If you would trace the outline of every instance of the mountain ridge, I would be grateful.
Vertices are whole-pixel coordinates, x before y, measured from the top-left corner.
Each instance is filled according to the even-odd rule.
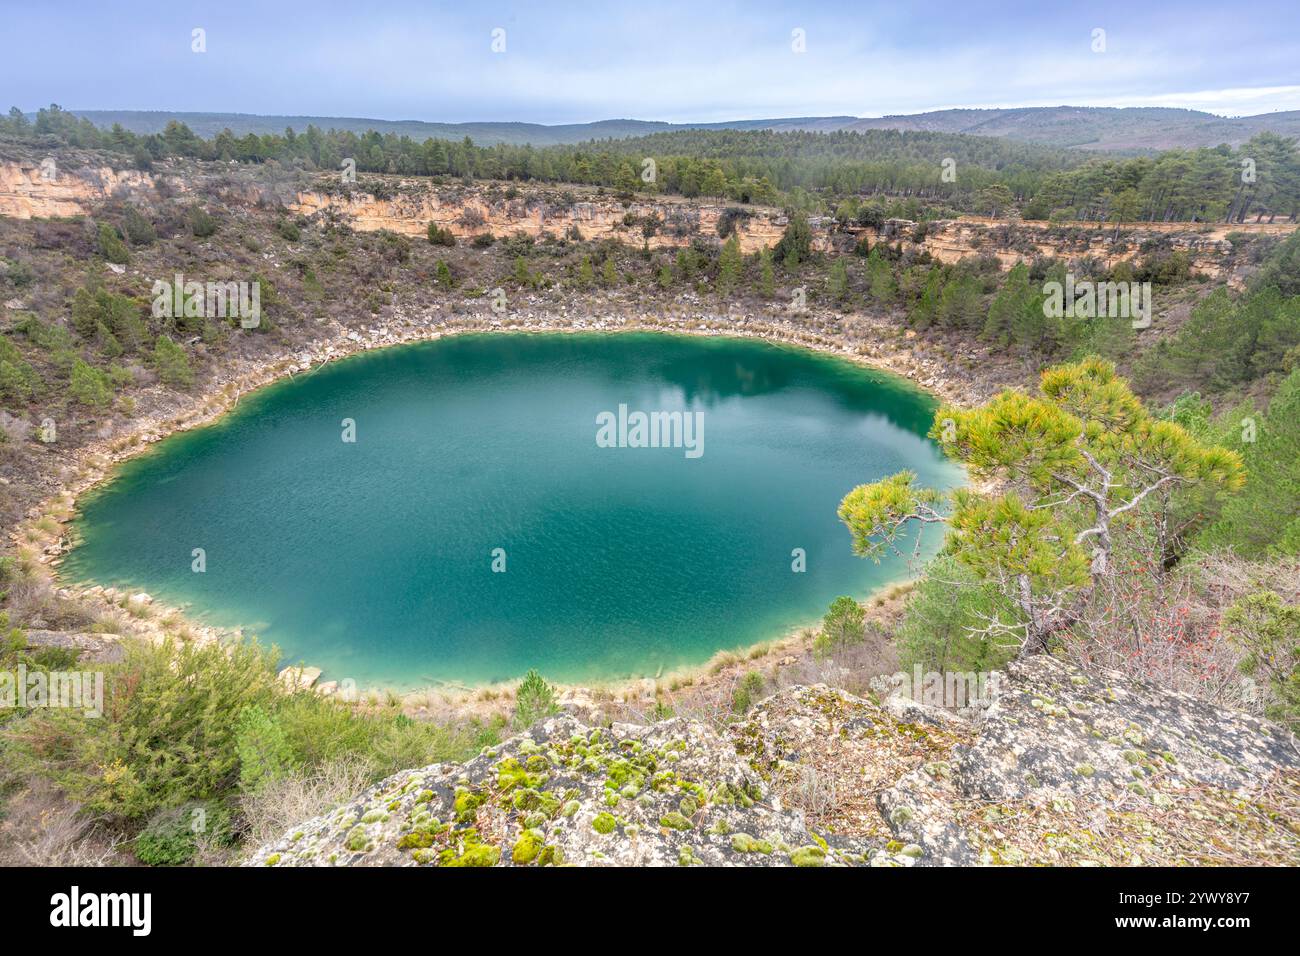
[[[1287,136],[1300,136],[1300,110],[1236,117],[1223,117],[1200,111],[1161,107],[1085,107],[1059,106],[1000,109],[952,109],[874,117],[833,116],[747,119],[706,123],[678,123],[620,118],[583,123],[548,125],[515,121],[446,123],[417,120],[388,120],[358,117],[202,112],[196,111],[68,110],[104,128],[118,123],[134,133],[160,133],[171,119],[182,121],[201,136],[210,137],[229,127],[235,135],[281,133],[289,126],[300,132],[310,125],[362,133],[370,130],[418,139],[463,139],[466,135],[480,145],[503,144],[545,146],[634,137],[657,132],[694,129],[755,129],[819,131],[885,129],[942,132],[987,136],[1080,150],[1128,153],[1241,144],[1265,129]]]

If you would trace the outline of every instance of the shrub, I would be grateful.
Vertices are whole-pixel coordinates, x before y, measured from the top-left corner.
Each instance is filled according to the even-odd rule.
[[[240,713],[236,731],[236,749],[238,754],[240,787],[245,793],[254,793],[268,783],[284,777],[291,770],[293,759],[287,737],[278,720],[259,706],[248,706]]]
[[[1300,729],[1300,607],[1286,603],[1273,591],[1261,590],[1250,594],[1233,604],[1223,615],[1222,624],[1229,641],[1246,653],[1239,668],[1245,675],[1265,681],[1268,693],[1265,715],[1294,729]]]
[[[137,859],[141,862],[153,866],[184,865],[192,860],[200,843],[228,845],[232,840],[229,812],[213,801],[195,801],[184,806],[162,811],[154,816],[135,841],[134,848]]]
[[[446,289],[450,289],[453,284],[453,278],[448,264],[443,260],[438,260],[435,271],[436,281]]]
[[[790,220],[782,236],[774,250],[774,256],[784,262],[787,269],[792,271],[809,256],[811,247],[811,231],[807,221],[802,215],[793,215]]]
[[[450,230],[439,227],[436,223],[430,222],[427,229],[427,234],[428,240],[431,244],[449,247],[453,247],[457,244],[455,237]]]
[[[12,406],[27,402],[37,390],[41,381],[35,370],[27,363],[18,349],[7,336],[0,335],[0,400]]]
[[[897,635],[901,669],[909,672],[918,665],[923,672],[988,672],[1004,666],[1014,655],[1017,648],[979,631],[994,614],[1009,615],[995,589],[981,582],[977,574],[965,565],[950,557],[940,557],[932,561],[911,596]]]
[[[741,714],[745,713],[751,708],[763,691],[766,683],[762,674],[754,669],[745,674],[733,691],[732,702],[732,709],[734,713]]]
[[[98,249],[102,257],[111,263],[124,264],[128,262],[130,257],[128,249],[115,228],[108,223],[101,223],[98,228]]]
[[[852,597],[840,596],[834,600],[824,618],[821,632],[813,644],[814,652],[819,656],[826,656],[849,645],[861,643],[865,636],[865,611]]]
[[[548,684],[538,671],[530,668],[517,689],[514,717],[514,725],[521,729],[529,728],[538,720],[559,712],[555,688]]]
[[[152,223],[135,206],[128,206],[125,214],[124,225],[126,235],[132,244],[138,246],[151,244],[156,241],[157,235]]]
[[[69,384],[69,397],[76,403],[90,407],[103,408],[112,404],[113,393],[111,384],[106,374],[79,358],[74,361]]]
[[[216,219],[199,205],[193,205],[187,213],[187,221],[192,234],[196,238],[205,238],[214,235],[218,229],[218,224]]]
[[[182,388],[190,388],[195,381],[185,350],[166,335],[160,335],[156,341],[153,356],[153,364],[160,379],[167,384]]]

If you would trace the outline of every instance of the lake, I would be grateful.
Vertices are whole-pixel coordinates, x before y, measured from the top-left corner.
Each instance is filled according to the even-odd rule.
[[[936,402],[900,378],[808,351],[747,340],[643,333],[577,334],[489,333],[366,352],[254,392],[215,424],[174,435],[126,463],[79,503],[79,544],[62,566],[63,579],[140,589],[208,624],[240,627],[281,648],[285,660],[323,667],[326,678],[405,689],[443,682],[483,683],[516,677],[532,666],[554,680],[579,681],[649,675],[704,661],[717,651],[772,638],[817,619],[840,593],[860,597],[910,573],[902,561],[856,559],[835,508],[851,487],[908,468],[927,486],[953,487],[964,475],[927,437]]]

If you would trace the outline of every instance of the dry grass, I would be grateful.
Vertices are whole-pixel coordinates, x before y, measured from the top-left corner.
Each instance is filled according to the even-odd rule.
[[[366,764],[357,760],[345,760],[322,766],[308,773],[294,773],[266,785],[256,794],[242,797],[241,808],[248,830],[244,841],[247,846],[255,847],[280,838],[290,827],[326,812],[361,792],[370,782],[371,778]]]

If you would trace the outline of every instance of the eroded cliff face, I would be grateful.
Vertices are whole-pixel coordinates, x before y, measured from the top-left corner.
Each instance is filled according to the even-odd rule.
[[[361,230],[386,229],[407,235],[423,236],[431,222],[464,240],[486,232],[498,237],[521,233],[537,239],[547,234],[562,238],[576,229],[584,240],[615,239],[634,246],[646,243],[652,248],[687,246],[697,237],[718,237],[718,222],[730,206],[680,201],[639,201],[626,204],[613,198],[592,198],[570,201],[534,196],[495,198],[482,191],[448,196],[431,189],[383,200],[360,192],[338,197],[316,192],[300,192],[291,208],[304,216],[325,212],[341,215]],[[760,208],[735,219],[735,232],[746,255],[777,244],[788,221],[778,210]],[[648,222],[657,224],[650,235],[643,226]]]
[[[152,192],[155,184],[152,175],[134,170],[115,170],[106,166],[69,169],[61,167],[55,159],[38,163],[13,162],[0,164],[0,215],[21,219],[67,217],[87,214],[92,206],[122,192],[132,195]]]
[[[431,222],[464,241],[487,232],[499,238],[522,233],[534,238],[579,234],[585,240],[614,239],[632,245],[648,244],[651,249],[687,246],[697,239],[719,242],[718,223],[729,214],[745,255],[776,246],[789,220],[779,209],[750,207],[737,217],[731,205],[677,200],[622,202],[618,198],[592,195],[577,201],[534,196],[498,199],[490,187],[440,193],[432,189],[381,199],[362,193],[339,195],[300,191],[291,207],[298,213],[337,215],[361,230],[385,229],[412,236],[423,236]],[[1040,256],[1067,259],[1092,258],[1108,266],[1141,258],[1150,244],[1187,253],[1193,273],[1237,285],[1241,278],[1229,233],[1287,235],[1297,227],[1293,224],[1208,225],[1180,223],[1142,224],[1116,230],[1109,225],[1060,226],[1044,222],[1000,222],[978,216],[927,223],[923,230],[913,221],[889,220],[882,229],[841,227],[828,217],[810,219],[814,249],[847,254],[864,235],[872,243],[882,240],[920,250],[947,264],[975,255],[994,255],[1005,268]],[[658,224],[649,236],[643,227],[646,222]]]
[[[596,191],[537,185],[515,187],[498,183],[436,185],[426,180],[384,179],[387,195],[378,196],[358,190],[298,189],[285,182],[237,181],[216,170],[192,174],[208,178],[227,203],[272,203],[304,216],[331,216],[361,231],[385,230],[421,238],[432,222],[464,242],[487,232],[499,238],[521,234],[535,238],[579,236],[584,240],[610,239],[654,249],[684,247],[697,240],[720,242],[719,224],[728,218],[745,255],[776,246],[789,220],[779,209],[673,198],[627,201]],[[1152,247],[1186,252],[1194,274],[1240,286],[1246,266],[1227,237],[1233,233],[1285,236],[1297,228],[1295,223],[1200,224],[1182,223],[1137,224],[1116,230],[1112,225],[1089,223],[1071,225],[966,217],[927,223],[924,228],[905,220],[889,220],[882,229],[842,227],[826,216],[809,220],[815,250],[848,254],[863,235],[872,243],[884,241],[923,251],[947,264],[973,255],[994,255],[1005,268],[1040,256],[1074,260],[1089,257],[1108,266],[1141,258]],[[87,215],[95,204],[118,194],[144,198],[155,189],[155,177],[147,173],[93,166],[48,169],[36,162],[0,162],[0,214],[20,218]],[[168,180],[177,191],[187,189],[186,173],[180,170]]]
[[[1294,225],[1203,226],[1199,224],[1175,223],[1141,224],[1121,229],[1117,236],[1114,226],[1090,224],[1064,228],[1043,222],[1002,223],[976,216],[928,223],[922,240],[912,243],[923,248],[936,259],[948,264],[973,255],[994,255],[1005,269],[1040,256],[1067,259],[1093,258],[1109,268],[1122,261],[1133,261],[1142,257],[1144,245],[1152,243],[1169,250],[1186,253],[1192,273],[1236,285],[1240,284],[1234,244],[1225,237],[1231,232],[1285,235],[1294,230]],[[916,224],[906,223],[894,227],[905,243]]]

